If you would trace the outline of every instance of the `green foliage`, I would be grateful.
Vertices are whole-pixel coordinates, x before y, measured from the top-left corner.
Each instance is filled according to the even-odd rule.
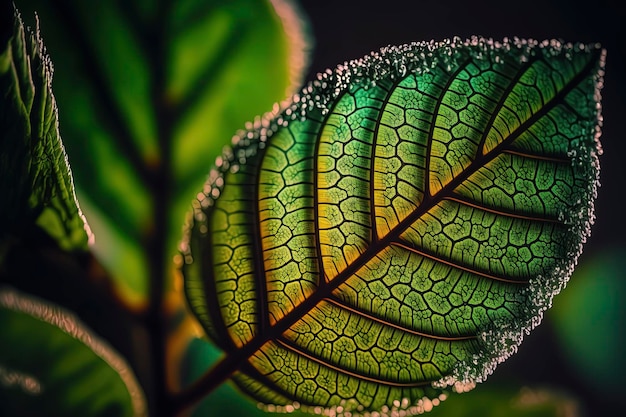
[[[488,380],[483,388],[466,393],[450,395],[441,406],[432,409],[428,417],[469,417],[473,416],[492,417],[553,417],[567,415],[582,415],[582,410],[576,399],[558,390],[547,388],[536,388],[504,386],[491,384]]]
[[[621,397],[621,373],[614,370],[626,369],[626,359],[621,348],[624,344],[626,336],[621,329],[626,321],[626,307],[622,298],[626,293],[626,253],[624,247],[615,247],[597,254],[575,271],[571,283],[558,299],[550,316],[564,354],[571,362],[576,364],[574,371],[591,390],[597,392],[607,402],[617,403],[616,399]]]
[[[445,401],[445,415],[556,415],[574,403],[554,390],[535,391],[489,385],[471,394],[452,393],[469,390],[515,351],[568,280],[590,229],[598,175],[599,98],[605,55],[600,46],[518,41],[495,42],[480,38],[390,47],[322,74],[289,101],[284,100],[301,81],[305,35],[291,3],[282,1],[137,1],[21,0],[17,4],[30,20],[37,10],[48,51],[44,49],[38,30],[25,29],[9,2],[4,2],[0,35],[0,282],[0,405],[7,415],[131,416],[218,415],[264,415],[267,410],[307,413],[422,413]],[[575,339],[575,309],[585,301],[577,298],[559,314],[564,339],[577,346],[570,354],[585,367],[605,370]],[[55,59],[54,97],[52,93],[52,68],[48,53]]]
[[[56,104],[51,88],[52,67],[37,33],[26,33],[20,21],[16,20],[6,27],[8,37],[2,40],[0,59],[0,89],[3,99],[0,103],[0,130],[3,134],[0,143],[0,192],[4,198],[0,209],[0,263],[3,258],[3,247],[10,238],[18,236],[25,228],[29,229],[36,223],[57,240],[61,247],[67,250],[86,248],[88,231],[74,195],[72,178],[64,148],[59,135]]]
[[[57,307],[8,289],[0,288],[0,320],[2,327],[0,334],[0,379],[2,386],[0,397],[3,415],[12,416],[31,416],[48,415],[53,409],[55,415],[82,417],[86,416],[137,417],[146,415],[146,404],[139,386],[125,361],[103,341],[95,335],[71,314]]]
[[[597,183],[597,113],[594,105],[603,61],[601,49],[593,46],[507,42],[500,44],[477,38],[467,42],[425,43],[391,48],[323,75],[279,115],[240,135],[233,149],[225,153],[196,204],[186,255],[185,282],[189,303],[211,339],[226,352],[236,384],[260,402],[288,407],[293,403],[349,411],[410,408],[421,399],[435,399],[447,385],[480,383],[521,344],[522,337],[541,321],[542,313],[567,281],[588,233]]]

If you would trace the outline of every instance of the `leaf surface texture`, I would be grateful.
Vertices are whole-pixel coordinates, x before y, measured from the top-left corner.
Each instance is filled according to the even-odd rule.
[[[569,278],[592,221],[598,174],[599,99],[604,53],[598,46],[517,40],[500,42],[474,38],[391,47],[323,74],[294,98],[292,105],[241,134],[235,146],[221,157],[196,204],[186,248],[185,284],[190,304],[210,337],[236,365],[231,377],[242,389],[261,402],[285,406],[294,402],[349,411],[377,411],[434,397],[449,384],[480,382],[517,349],[522,337],[541,321],[542,314]]]
[[[3,202],[0,206],[0,239],[8,244],[10,237],[21,237],[28,234],[34,224],[38,225],[65,250],[85,249],[91,232],[78,205],[75,195],[73,180],[64,147],[60,139],[56,101],[51,89],[52,75],[52,66],[38,31],[26,29],[18,12],[14,9],[11,14],[6,11],[11,23],[4,28],[7,38],[2,37],[3,49],[0,53],[0,115],[0,192],[3,196]]]

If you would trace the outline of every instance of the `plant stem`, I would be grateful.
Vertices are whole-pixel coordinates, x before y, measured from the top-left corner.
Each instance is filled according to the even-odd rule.
[[[166,364],[167,360],[166,343],[167,339],[166,320],[164,309],[165,290],[169,280],[170,266],[168,256],[168,232],[172,184],[171,149],[173,123],[171,110],[163,98],[166,84],[166,76],[165,71],[167,59],[165,36],[167,16],[169,12],[169,5],[160,1],[157,15],[148,37],[149,41],[147,55],[154,73],[151,84],[151,97],[155,112],[155,121],[157,126],[159,161],[152,169],[152,176],[149,186],[153,200],[153,227],[147,237],[145,244],[148,250],[149,274],[150,283],[147,327],[150,337],[152,377],[153,382],[151,417],[170,417],[169,393],[167,385]]]

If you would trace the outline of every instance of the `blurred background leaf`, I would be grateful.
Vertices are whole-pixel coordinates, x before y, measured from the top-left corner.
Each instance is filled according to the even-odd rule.
[[[571,365],[573,373],[607,406],[617,407],[623,403],[623,372],[626,368],[626,356],[623,349],[626,343],[626,302],[626,246],[610,248],[590,258],[576,270],[569,285],[556,299],[550,316],[553,329],[557,337],[560,350]]]
[[[133,373],[123,359],[105,343],[69,313],[59,308],[18,292],[8,287],[0,286],[0,320],[2,327],[0,334],[0,400],[3,416],[34,416],[51,415],[83,417],[87,416],[138,417],[147,415],[145,400]]]
[[[256,116],[272,109],[273,104],[286,98],[300,82],[301,69],[305,67],[305,40],[295,13],[286,8],[289,3],[252,0],[220,1],[140,1],[19,0],[15,3],[32,22],[35,10],[40,18],[41,31],[55,64],[54,90],[60,103],[61,131],[75,175],[79,200],[96,237],[94,252],[114,278],[120,295],[132,308],[146,307],[150,280],[162,270],[171,271],[185,216],[192,198],[201,189],[212,163],[237,130]]]
[[[582,416],[579,402],[569,394],[555,389],[542,387],[538,388],[522,387],[515,385],[497,385],[487,382],[484,387],[462,394],[453,393],[430,412],[428,417],[471,417],[475,416],[488,417],[577,417]]]

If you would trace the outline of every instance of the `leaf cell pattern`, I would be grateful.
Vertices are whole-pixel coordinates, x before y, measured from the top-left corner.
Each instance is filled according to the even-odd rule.
[[[220,158],[196,204],[187,237],[183,242],[185,284],[189,303],[211,338],[230,356],[238,357],[231,377],[242,389],[261,402],[282,405],[294,403],[352,411],[383,410],[437,396],[448,384],[483,380],[497,364],[513,353],[524,335],[540,322],[542,313],[567,280],[590,228],[597,183],[599,142],[599,95],[605,52],[597,46],[514,40],[501,43],[475,37],[465,42],[422,43],[389,48],[321,75],[280,113],[257,120],[253,129],[239,133],[238,142]]]

